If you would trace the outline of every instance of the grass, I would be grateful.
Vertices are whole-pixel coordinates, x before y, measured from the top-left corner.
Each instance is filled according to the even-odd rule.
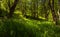
[[[0,37],[60,37],[60,27],[55,26],[52,22],[48,22],[48,21],[41,22],[36,20],[24,19],[7,19],[3,21],[1,19],[0,22]]]

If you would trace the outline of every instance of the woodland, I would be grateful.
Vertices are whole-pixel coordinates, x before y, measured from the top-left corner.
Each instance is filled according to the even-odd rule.
[[[60,37],[60,0],[0,0],[0,37]]]

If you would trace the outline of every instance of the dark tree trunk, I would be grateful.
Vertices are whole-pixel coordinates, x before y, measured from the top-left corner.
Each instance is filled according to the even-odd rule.
[[[57,26],[58,19],[56,13],[54,9],[54,0],[49,0],[49,5],[51,9],[53,18],[53,22],[54,20]],[[51,1],[52,1],[52,2],[51,3]]]
[[[9,7],[9,13],[8,17],[11,18],[13,16],[14,12],[15,9],[18,2],[18,0],[15,0],[13,5],[12,6],[11,8],[10,5],[10,0],[8,5]]]

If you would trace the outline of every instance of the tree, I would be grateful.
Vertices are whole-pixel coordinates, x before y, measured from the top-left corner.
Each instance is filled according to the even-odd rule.
[[[48,6],[47,2],[48,4],[48,0],[44,0],[42,1],[43,3],[43,10],[41,11],[43,11],[45,15],[45,19],[48,20],[48,16],[49,14],[48,10],[49,10]]]
[[[58,18],[55,11],[54,6],[54,0],[49,0],[49,6],[52,12],[53,20],[53,22],[54,20],[57,26]]]
[[[34,18],[38,18],[38,0],[32,0],[32,8],[31,6],[32,10],[32,15]]]
[[[14,12],[14,11],[19,0],[14,0],[14,2],[12,6],[10,6],[10,0],[8,0],[8,4],[9,10],[8,18],[11,18],[13,16]]]

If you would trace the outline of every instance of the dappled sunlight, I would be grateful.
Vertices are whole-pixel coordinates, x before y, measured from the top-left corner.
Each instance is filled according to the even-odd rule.
[[[39,18],[44,19],[46,18],[39,16]]]

